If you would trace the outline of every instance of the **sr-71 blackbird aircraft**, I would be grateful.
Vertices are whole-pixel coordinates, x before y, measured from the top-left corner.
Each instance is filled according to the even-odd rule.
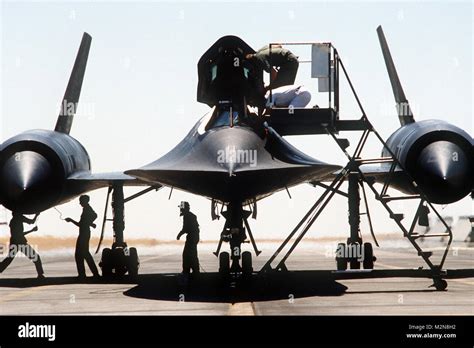
[[[271,118],[265,117],[265,100],[263,69],[253,61],[245,59],[246,55],[255,51],[240,38],[233,36],[222,37],[205,52],[197,64],[199,77],[197,100],[210,106],[212,110],[198,122],[178,145],[163,157],[143,167],[116,173],[92,174],[89,157],[84,147],[69,134],[79,98],[92,37],[85,33],[71,74],[55,129],[26,131],[5,141],[0,148],[0,203],[10,210],[28,214],[37,213],[70,200],[83,193],[103,187],[111,187],[118,192],[126,185],[176,188],[211,199],[213,217],[219,202],[223,205],[222,214],[226,220],[221,240],[230,242],[232,253],[222,252],[219,257],[220,270],[224,272],[233,271],[251,272],[251,253],[240,253],[241,243],[247,239],[246,230],[250,232],[247,220],[251,213],[243,208],[247,205],[253,206],[256,213],[256,202],[278,191],[298,184],[331,181],[342,166],[335,164],[324,163],[305,154],[287,142],[271,124]],[[401,127],[390,136],[382,153],[392,152],[432,203],[447,204],[460,200],[472,191],[473,166],[473,138],[463,130],[444,121],[436,120],[415,121],[397,75],[383,32],[379,26],[378,33],[399,113]],[[388,164],[375,167],[366,166],[363,170],[380,182],[388,175],[394,175],[391,186],[405,193],[413,193],[413,182],[407,179],[399,168],[392,173]],[[114,249],[123,249],[127,247],[122,237],[123,228],[116,232]],[[122,208],[115,208],[123,212],[123,192],[113,198]],[[456,160],[452,159],[452,153],[456,153]]]

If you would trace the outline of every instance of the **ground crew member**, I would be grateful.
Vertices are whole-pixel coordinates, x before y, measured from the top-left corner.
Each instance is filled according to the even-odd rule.
[[[193,274],[199,274],[199,261],[198,257],[197,246],[199,242],[199,225],[196,216],[190,212],[190,206],[188,202],[181,202],[180,206],[180,216],[183,216],[183,225],[182,229],[177,236],[178,241],[183,234],[187,234],[185,245],[183,251],[182,258],[182,262],[183,274],[189,274],[192,269]]]
[[[44,278],[44,272],[39,254],[29,245],[25,236],[26,234],[39,230],[35,226],[31,231],[24,232],[23,223],[33,224],[37,221],[38,213],[32,220],[19,213],[12,211],[12,218],[9,225],[11,234],[9,250],[9,254],[0,264],[0,273],[4,271],[11,263],[19,251],[20,251],[31,260],[34,262],[38,276],[38,280]]]
[[[79,227],[79,235],[76,243],[75,258],[78,274],[78,278],[82,279],[86,278],[84,260],[86,261],[94,277],[99,277],[99,273],[89,249],[90,233],[90,227],[95,227],[97,226],[93,223],[97,217],[97,215],[89,204],[90,197],[86,195],[82,195],[79,199],[80,204],[83,208],[83,210],[79,222],[76,221],[70,218],[65,219],[66,222],[70,222]]]
[[[289,50],[284,48],[279,44],[273,44],[271,47],[271,55],[269,45],[264,46],[254,54],[246,54],[247,59],[256,61],[261,67],[264,70],[270,74],[270,84],[264,89],[268,90],[283,86],[294,84],[299,65],[298,58]],[[273,67],[279,67],[278,71]]]

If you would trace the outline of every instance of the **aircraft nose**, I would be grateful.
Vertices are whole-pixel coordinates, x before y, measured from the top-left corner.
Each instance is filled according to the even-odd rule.
[[[19,205],[27,201],[34,200],[41,200],[41,193],[50,183],[52,175],[52,170],[51,166],[46,158],[40,154],[32,151],[22,151],[14,154],[5,160],[3,166],[0,170],[0,176],[1,180],[0,187],[0,195],[5,206],[10,209],[17,209]]]
[[[446,204],[459,200],[470,192],[472,188],[472,160],[466,154],[457,144],[446,141],[436,141],[425,147],[421,152],[418,158],[416,168],[416,175],[423,190],[432,202]]]
[[[262,147],[262,140],[254,133],[247,130],[237,129],[226,129],[215,133],[207,139],[206,145],[211,149],[210,152],[215,153],[216,157],[217,165],[229,173],[229,176],[233,176],[238,171],[248,167],[251,168],[257,166],[258,156],[262,154],[257,150]]]

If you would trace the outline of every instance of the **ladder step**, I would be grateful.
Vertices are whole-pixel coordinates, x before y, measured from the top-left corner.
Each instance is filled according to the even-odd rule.
[[[394,196],[384,195],[380,196],[380,199],[383,200],[387,202],[397,200],[403,200],[416,199],[420,199],[421,197],[420,195],[416,194],[412,195],[398,196]]]
[[[404,218],[404,214],[391,214],[391,216],[390,217],[395,220],[398,221],[402,221]]]
[[[449,233],[435,234],[421,234],[413,233],[409,236],[415,239],[421,238],[436,237],[449,237],[450,235]]]
[[[350,143],[348,139],[344,138],[337,138],[336,140],[340,147],[342,147],[344,149],[348,148],[350,145]]]
[[[423,256],[423,255],[428,258],[430,258],[432,256],[433,252],[429,251],[425,252],[419,252],[418,254],[419,256]]]
[[[364,180],[367,184],[372,186],[375,182],[375,178],[373,177],[367,176],[363,174],[362,176]]]
[[[394,162],[394,159],[391,157],[380,157],[382,158],[364,159],[357,159],[356,161],[360,164],[370,164],[385,163],[389,163]]]

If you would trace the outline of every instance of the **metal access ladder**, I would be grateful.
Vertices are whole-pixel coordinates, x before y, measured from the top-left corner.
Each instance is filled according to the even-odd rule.
[[[308,135],[308,121],[312,116],[314,124],[309,127],[314,130],[313,134],[320,134],[325,133],[332,137],[348,159],[347,164],[335,176],[330,185],[320,184],[325,190],[262,268],[261,272],[272,270],[282,271],[287,269],[285,262],[323,211],[335,194],[339,194],[347,198],[349,203],[349,219],[351,227],[351,235],[348,241],[354,242],[361,241],[360,228],[360,203],[359,186],[362,192],[371,233],[378,247],[372,225],[365,187],[369,187],[376,199],[385,209],[388,213],[390,218],[395,222],[405,237],[417,251],[419,255],[428,266],[436,288],[442,290],[446,289],[447,283],[441,278],[445,274],[443,268],[453,237],[450,227],[408,173],[369,120],[337,51],[331,44],[325,44],[328,48],[328,63],[334,76],[334,89],[329,88],[329,95],[334,94],[333,100],[329,96],[329,109],[317,109],[291,110],[292,117],[287,121],[283,120],[282,113],[289,112],[280,108],[268,111],[268,128],[287,129],[285,122],[291,122],[295,122],[291,134],[297,134],[299,128],[304,129]],[[339,78],[341,70],[348,83],[362,114],[359,119],[349,120],[339,120]],[[415,232],[415,227],[421,215],[428,209],[435,213],[446,229],[445,233],[431,233],[419,234]],[[402,171],[413,184],[416,194],[391,196],[388,192],[395,170]],[[360,166],[368,164],[382,164],[390,164],[389,174],[384,181],[380,190],[375,187],[375,180],[370,176],[364,173]],[[388,157],[372,158],[362,158],[362,152],[370,135],[374,135],[389,155]],[[390,203],[402,200],[419,201],[416,213],[411,221],[405,222],[404,215],[393,208]],[[419,244],[420,239],[435,238],[443,238],[443,245],[441,256],[438,261],[433,261],[433,252],[424,250],[423,245]],[[336,137],[342,131],[362,132],[353,154],[349,154],[347,149],[349,145],[348,139]],[[272,264],[294,238],[294,240],[275,268],[271,268]],[[346,180],[349,184],[348,192],[344,192],[340,188]]]

